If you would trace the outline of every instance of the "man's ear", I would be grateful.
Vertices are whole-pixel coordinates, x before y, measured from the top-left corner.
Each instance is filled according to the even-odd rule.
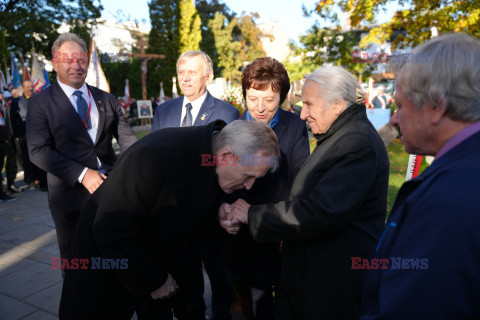
[[[337,99],[335,102],[334,106],[333,104],[334,111],[337,116],[341,114],[345,109],[345,102],[341,99]]]
[[[220,161],[224,160],[228,160],[232,158],[234,154],[233,150],[228,147],[223,147],[225,148],[220,149],[218,153],[218,158]]]
[[[209,73],[207,76],[207,85],[210,84],[214,77],[214,74],[213,73]]]
[[[437,126],[445,115],[446,111],[446,100],[443,96],[438,103],[434,105],[429,103],[423,107],[427,107],[430,111],[431,116],[430,119],[431,123]]]

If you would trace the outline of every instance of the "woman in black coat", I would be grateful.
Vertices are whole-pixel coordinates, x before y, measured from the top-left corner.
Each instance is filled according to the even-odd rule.
[[[278,319],[292,320],[341,319],[357,319],[360,315],[361,296],[364,268],[356,269],[352,261],[368,257],[384,224],[386,214],[389,162],[385,147],[377,132],[367,118],[362,92],[356,79],[341,67],[322,67],[313,72],[307,80],[302,93],[303,106],[300,118],[307,120],[317,140],[317,146],[296,176],[287,201],[253,206],[239,198],[232,206],[223,204],[220,209],[221,224],[229,233],[235,233],[239,226],[235,223],[228,225],[228,221],[238,221],[246,223],[255,241],[283,241],[282,263],[279,289],[276,293],[276,314]]]
[[[281,152],[281,156],[279,169],[256,181],[251,189],[239,196],[254,204],[287,200],[294,178],[309,155],[309,144],[305,121],[301,120],[299,116],[293,113],[285,111],[279,108],[285,100],[290,87],[290,81],[287,71],[281,63],[270,57],[258,58],[246,68],[242,76],[242,85],[243,93],[247,106],[247,110],[239,119],[264,122],[272,128],[278,139]],[[246,288],[251,289],[252,301],[256,320],[273,319],[273,291],[278,281],[280,265],[279,241],[274,241],[257,245],[246,228],[237,235],[228,238],[226,251],[231,272]]]

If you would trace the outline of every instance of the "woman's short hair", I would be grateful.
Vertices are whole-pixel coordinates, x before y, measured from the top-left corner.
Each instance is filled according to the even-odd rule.
[[[284,102],[290,89],[290,81],[287,70],[285,68],[280,62],[273,58],[269,57],[263,57],[257,59],[246,67],[242,75],[242,88],[244,97],[246,100],[246,91],[251,88],[258,90],[267,90],[271,84],[271,86],[273,91],[280,94],[280,105]]]
[[[474,122],[480,120],[480,41],[474,37],[461,33],[450,33],[429,40],[413,49],[408,60],[404,58],[399,68],[399,76],[397,80],[402,92],[416,108],[420,108],[427,103],[438,105],[443,100],[445,101],[446,115],[453,120]]]
[[[349,72],[342,67],[334,66],[326,66],[317,69],[307,78],[306,82],[313,81],[319,84],[319,95],[322,99],[325,106],[328,106],[335,103],[340,99],[346,103],[346,108],[356,103],[359,104],[364,103],[366,95],[360,87],[356,78]]]

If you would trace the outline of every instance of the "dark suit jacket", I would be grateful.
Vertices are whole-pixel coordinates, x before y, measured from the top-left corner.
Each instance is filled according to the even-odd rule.
[[[12,131],[13,138],[19,138],[24,139],[26,135],[26,121],[21,118],[20,111],[20,104],[26,105],[28,100],[23,94],[21,97],[13,99],[10,108],[9,117],[10,115],[10,123]]]
[[[114,312],[133,306],[140,298],[146,298],[148,294],[161,286],[167,280],[167,272],[172,274],[174,278],[179,270],[171,267],[171,263],[178,260],[174,256],[178,254],[180,245],[192,231],[215,211],[209,210],[212,206],[217,206],[224,194],[219,187],[214,167],[201,165],[201,154],[212,154],[212,134],[225,126],[225,122],[217,121],[206,126],[182,128],[169,128],[149,134],[122,154],[111,175],[92,196],[80,214],[71,249],[71,257],[86,258],[97,257],[117,259],[128,259],[128,268],[123,270],[68,270],[63,288],[60,310],[60,319],[116,319]]]
[[[79,211],[90,195],[86,188],[78,182],[78,178],[85,167],[98,170],[97,156],[105,168],[112,168],[116,159],[112,146],[112,137],[117,138],[123,152],[137,140],[133,132],[124,118],[121,108],[114,96],[92,86],[87,86],[95,101],[99,115],[99,121],[96,142],[93,143],[83,123],[67,97],[56,81],[51,86],[30,98],[28,102],[27,125],[27,141],[31,161],[39,167],[48,173],[49,203],[51,211]]]
[[[221,100],[214,98],[207,90],[207,96],[192,126],[198,126],[205,125],[216,120],[224,120],[227,124],[239,118],[239,113],[237,109],[231,105]],[[174,127],[179,127],[181,122],[181,116],[184,96],[167,101],[158,106],[156,109],[152,127],[152,132],[163,128]]]
[[[262,241],[283,240],[282,266],[279,290],[278,319],[356,319],[360,314],[361,290],[364,273],[360,270],[351,270],[351,258],[368,256],[385,221],[389,170],[389,162],[385,147],[377,132],[366,116],[366,109],[364,105],[353,105],[345,110],[334,122],[327,132],[317,136],[317,146],[296,176],[288,200],[274,204],[254,205],[249,208],[249,228],[255,240]]]
[[[262,178],[257,180],[250,191],[243,190],[237,194],[250,204],[274,203],[288,199],[292,184],[295,177],[310,153],[309,141],[305,121],[300,120],[299,115],[279,109],[279,121],[273,129],[278,139],[281,153],[280,166],[277,171],[268,173]],[[227,235],[226,244],[227,248],[226,252],[232,272],[243,280],[248,285],[266,290],[270,290],[277,280],[280,266],[279,244],[275,242],[263,244],[255,243],[247,228],[241,228],[238,234],[233,236]],[[247,117],[245,112],[239,119],[243,120]]]

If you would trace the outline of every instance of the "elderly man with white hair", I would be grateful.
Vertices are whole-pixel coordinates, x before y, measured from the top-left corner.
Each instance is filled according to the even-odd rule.
[[[364,302],[365,314],[361,319],[480,319],[479,293],[480,289],[480,196],[480,172],[478,168],[480,155],[480,40],[458,32],[444,35],[428,41],[414,49],[414,54],[424,56],[422,63],[403,63],[397,77],[395,98],[398,110],[390,122],[400,128],[405,149],[409,153],[435,156],[433,163],[418,177],[405,183],[400,190],[388,222],[376,247],[374,259],[389,259],[388,269],[380,270],[371,270],[367,273]]]
[[[303,104],[301,118],[308,121],[317,141],[317,146],[296,176],[288,200],[274,204],[250,205],[240,198],[232,205],[222,204],[219,214],[222,226],[230,233],[236,233],[239,228],[239,221],[247,225],[255,241],[283,241],[281,273],[279,287],[275,289],[276,305],[276,319],[356,319],[360,314],[362,282],[364,274],[363,270],[352,270],[352,258],[368,256],[384,224],[386,212],[389,163],[385,148],[377,132],[367,118],[363,91],[359,88],[357,80],[347,71],[339,67],[322,67],[313,72],[306,81],[302,95]]]

